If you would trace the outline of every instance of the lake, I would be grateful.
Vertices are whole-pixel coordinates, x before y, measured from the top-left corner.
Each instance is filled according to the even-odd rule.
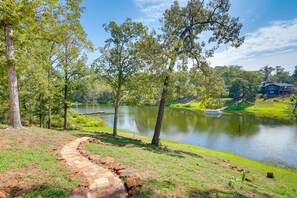
[[[165,111],[161,133],[161,139],[165,139],[199,146],[211,149],[230,152],[244,157],[259,161],[264,161],[283,162],[297,167],[297,128],[296,121],[281,120],[269,118],[261,118],[251,114],[224,114],[220,117],[210,117],[198,112],[190,110],[166,108]],[[122,106],[119,111],[118,128],[134,133],[147,136],[152,137],[154,129],[158,107],[138,107]],[[113,127],[113,107],[106,105],[91,106],[82,106],[74,107],[73,110],[80,113],[87,113],[99,111],[104,111],[105,113],[100,115],[101,118],[108,121],[109,127]]]

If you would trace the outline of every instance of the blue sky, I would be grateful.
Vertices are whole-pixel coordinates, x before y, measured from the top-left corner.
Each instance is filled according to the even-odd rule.
[[[297,65],[297,0],[230,0],[231,5],[230,14],[239,18],[243,24],[242,35],[246,37],[245,43],[240,47],[236,49],[226,46],[222,46],[214,55],[214,57],[208,60],[212,66],[221,65],[227,65],[234,64],[241,65],[248,70],[257,70],[266,65],[272,66],[281,65],[291,72],[294,70],[294,66]],[[103,46],[105,41],[109,36],[102,27],[102,25],[112,20],[118,23],[122,23],[128,17],[134,20],[142,22],[150,28],[158,28],[158,21],[165,9],[169,8],[173,0],[83,0],[83,5],[86,9],[82,15],[81,22],[87,33],[89,39],[93,42],[95,47]],[[90,60],[97,58],[100,54],[97,52],[89,54]],[[188,0],[179,0],[181,5],[185,4]]]

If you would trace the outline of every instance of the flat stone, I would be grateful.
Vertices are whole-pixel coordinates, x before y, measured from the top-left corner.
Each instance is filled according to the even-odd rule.
[[[0,198],[6,198],[6,194],[4,192],[0,191]]]

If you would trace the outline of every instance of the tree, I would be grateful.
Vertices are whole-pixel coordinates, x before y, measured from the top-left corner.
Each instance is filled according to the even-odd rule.
[[[19,100],[17,72],[23,61],[22,56],[26,58],[26,54],[32,54],[32,48],[30,48],[31,44],[37,40],[47,40],[52,38],[52,31],[56,23],[54,10],[59,10],[60,14],[63,10],[63,5],[57,1],[37,0],[25,0],[21,1],[15,0],[2,0],[0,3],[0,26],[4,31],[4,39],[6,55],[6,62],[8,73],[8,86],[9,92],[10,114],[10,124],[12,128],[22,128],[19,104]],[[75,4],[76,0],[72,0],[70,4]],[[70,0],[66,1],[70,3]],[[25,67],[21,69],[27,69]]]
[[[276,69],[272,67],[270,67],[267,65],[263,67],[259,70],[263,77],[263,81],[267,82],[268,81],[270,76],[271,76],[271,73]]]
[[[152,39],[147,39],[151,44],[155,43],[154,46],[158,46],[156,51],[160,51],[162,53],[152,53],[161,59],[165,59],[166,63],[157,66],[163,65],[160,69],[163,74],[163,88],[159,106],[158,114],[156,122],[152,144],[159,147],[160,139],[160,133],[164,111],[165,103],[169,94],[169,89],[172,82],[171,78],[174,68],[179,68],[180,62],[186,68],[188,59],[192,59],[195,67],[204,70],[204,66],[206,61],[206,57],[210,57],[216,48],[221,44],[231,43],[232,46],[237,47],[243,43],[244,38],[239,36],[242,25],[239,23],[239,19],[230,17],[228,13],[230,5],[228,0],[212,0],[205,4],[204,1],[196,0],[189,0],[185,7],[180,7],[177,1],[174,2],[170,9],[166,10],[161,21],[162,21],[162,34]],[[207,50],[205,42],[198,40],[202,32],[207,32],[211,34],[208,40],[209,46],[214,45]]]
[[[297,67],[296,65],[293,73],[291,77],[294,84],[296,85],[297,81]]]
[[[64,86],[63,86],[64,108],[64,124],[63,126],[64,130],[68,129],[68,111],[70,104],[69,97],[70,90],[74,89],[77,82],[81,77],[85,75],[86,71],[86,65],[87,57],[85,56],[80,56],[81,47],[83,47],[78,43],[76,42],[77,37],[74,37],[69,40],[65,40],[65,42],[62,46],[62,49],[59,56],[59,66],[61,70],[63,77],[63,82]]]
[[[235,78],[231,83],[231,85],[229,89],[229,93],[230,97],[234,98],[245,97],[245,95],[248,85],[248,81],[242,78]]]
[[[201,98],[202,104],[208,108],[210,108],[215,107],[215,108],[221,104],[221,102],[220,98],[223,96],[227,95],[227,94],[224,81],[220,74],[217,70],[212,68],[208,68],[207,72],[206,70],[202,78],[203,80]]]
[[[101,54],[100,58],[96,60],[95,64],[98,72],[102,77],[104,77],[111,86],[115,91],[114,96],[114,106],[115,110],[114,117],[113,136],[117,136],[117,125],[118,113],[119,107],[123,99],[125,94],[127,94],[126,87],[125,87],[130,79],[139,71],[143,68],[143,67],[138,56],[138,52],[135,45],[141,36],[145,34],[146,30],[144,26],[140,23],[132,22],[132,19],[126,19],[126,21],[120,25],[118,25],[112,21],[108,24],[104,24],[105,31],[111,34],[111,38],[105,41],[106,44],[105,47],[100,50]]]
[[[61,36],[58,44],[59,48],[57,56],[58,58],[58,66],[61,73],[63,77],[63,86],[64,108],[64,122],[63,126],[64,130],[68,129],[68,116],[69,102],[70,104],[69,97],[70,90],[74,88],[77,84],[78,79],[85,75],[86,67],[87,55],[82,55],[82,49],[93,50],[93,46],[91,42],[86,39],[86,34],[83,28],[80,23],[80,16],[83,11],[83,7],[80,6],[81,0],[67,0],[64,9],[65,13],[59,21],[60,27],[65,30],[60,32]]]
[[[281,66],[276,66],[275,69],[276,73],[275,75],[277,82],[284,83],[290,83],[290,81],[291,81],[289,72],[284,70],[285,69]]]

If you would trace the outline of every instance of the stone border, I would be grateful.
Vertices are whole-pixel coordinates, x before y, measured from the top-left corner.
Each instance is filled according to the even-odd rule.
[[[84,148],[84,144],[80,144],[78,148],[78,150],[81,154],[82,155],[88,159],[93,163],[97,164],[106,168],[118,175],[123,181],[125,183],[126,189],[128,193],[128,197],[135,198],[141,197],[141,188],[143,185],[143,183],[140,178],[136,176],[133,172],[128,170],[123,166],[119,163],[117,163],[115,159],[112,157],[107,157],[101,158],[94,154],[85,150]],[[91,143],[100,144],[102,145],[111,146],[112,144],[101,142],[101,141],[94,138],[93,141],[88,142]]]

